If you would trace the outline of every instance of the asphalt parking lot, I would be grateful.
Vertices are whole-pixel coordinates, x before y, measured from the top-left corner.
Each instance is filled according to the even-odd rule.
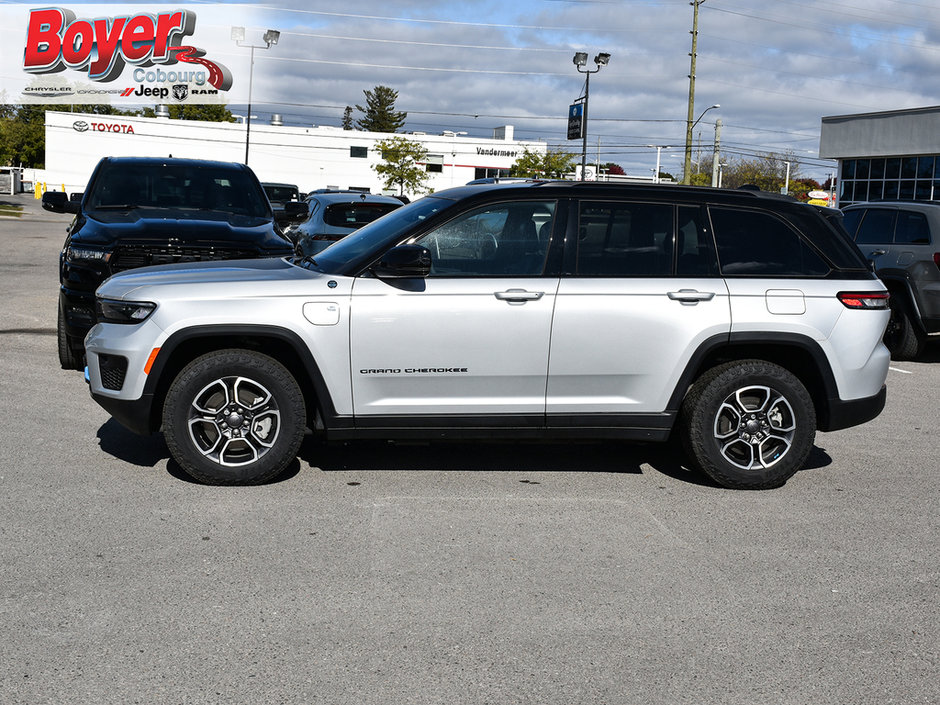
[[[69,218],[42,212],[31,196],[0,197],[27,206],[23,218],[0,218],[0,542],[2,601],[0,609],[0,703],[387,703],[902,704],[940,702],[940,472],[939,399],[940,347],[935,343],[921,362],[892,363],[886,412],[868,425],[818,437],[808,466],[777,491],[726,491],[685,470],[670,446],[605,444],[321,445],[308,439],[297,464],[278,482],[255,488],[205,487],[188,481],[169,458],[161,436],[142,438],[125,431],[91,400],[80,373],[59,370],[56,354],[57,257]]]

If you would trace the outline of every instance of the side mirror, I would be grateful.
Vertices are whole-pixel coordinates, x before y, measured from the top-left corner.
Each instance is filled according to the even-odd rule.
[[[378,263],[372,267],[373,274],[380,278],[424,278],[430,274],[431,264],[431,255],[428,249],[419,245],[403,245],[394,248],[385,253]]]
[[[42,209],[57,213],[66,213],[69,201],[67,193],[61,192],[48,191],[42,195]]]

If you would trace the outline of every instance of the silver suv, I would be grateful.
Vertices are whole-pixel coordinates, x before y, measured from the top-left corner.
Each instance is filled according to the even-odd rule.
[[[845,233],[809,205],[761,193],[675,187],[548,182],[461,187],[434,194],[392,212],[312,257],[184,264],[134,270],[111,278],[97,292],[99,322],[85,340],[92,397],[125,426],[145,434],[162,429],[171,454],[186,472],[207,483],[259,483],[274,477],[293,461],[307,430],[329,439],[606,438],[653,441],[681,438],[692,463],[725,487],[760,489],[780,486],[804,464],[818,429],[830,431],[862,423],[881,413],[890,354],[881,341],[889,317],[887,292]]]
[[[914,359],[922,353],[929,336],[940,336],[940,204],[908,202],[872,202],[855,204],[844,208],[844,225],[864,255],[874,263],[876,271],[891,293],[891,318],[885,336],[885,343],[896,360]]]

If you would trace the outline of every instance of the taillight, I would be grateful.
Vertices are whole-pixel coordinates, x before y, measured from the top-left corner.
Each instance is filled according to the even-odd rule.
[[[862,309],[883,310],[889,308],[889,292],[839,292],[836,297],[848,308],[853,309]]]
[[[940,268],[940,252],[936,252],[938,253],[934,253],[933,258],[934,261],[938,268]]]

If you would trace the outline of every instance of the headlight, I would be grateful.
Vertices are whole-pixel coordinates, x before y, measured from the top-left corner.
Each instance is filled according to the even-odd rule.
[[[146,302],[125,301],[97,298],[96,306],[97,319],[102,322],[122,324],[137,324],[147,319],[156,308],[156,303]]]
[[[107,263],[112,255],[111,251],[97,249],[93,248],[70,246],[66,252],[66,259],[71,262],[80,261],[101,261]]]

